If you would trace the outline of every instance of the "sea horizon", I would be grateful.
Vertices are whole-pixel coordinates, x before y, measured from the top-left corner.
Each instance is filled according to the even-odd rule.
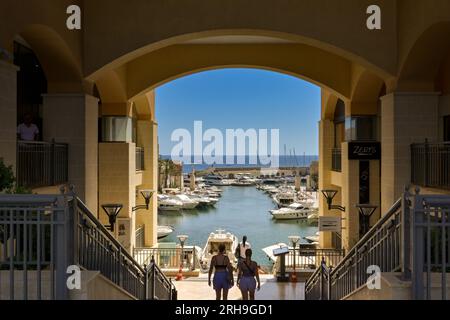
[[[256,168],[254,167],[268,168],[272,166],[265,164],[260,163],[260,158],[256,157],[258,163],[254,163],[254,161],[250,161],[251,156],[247,156],[249,155],[243,157],[245,159],[244,163],[237,163],[237,156],[234,156],[233,164],[226,164],[226,156],[222,156],[223,158],[222,163],[214,163],[214,164],[202,162],[203,163],[195,163],[194,156],[191,157],[191,163],[183,162],[183,173],[188,173],[192,172],[192,169],[199,171],[207,169],[211,167],[220,168]],[[318,161],[319,155],[311,155],[283,156],[279,155],[279,167],[309,167],[312,161]],[[169,155],[159,155],[163,159],[170,159],[173,158]]]

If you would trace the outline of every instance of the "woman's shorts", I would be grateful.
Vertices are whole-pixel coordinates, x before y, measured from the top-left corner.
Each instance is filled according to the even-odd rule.
[[[228,276],[229,272],[227,271],[219,271],[214,274],[213,285],[214,290],[219,290],[223,289],[225,290],[229,290],[231,286],[228,280]]]
[[[242,277],[240,280],[240,289],[243,291],[255,291],[256,289],[256,281],[254,277]]]

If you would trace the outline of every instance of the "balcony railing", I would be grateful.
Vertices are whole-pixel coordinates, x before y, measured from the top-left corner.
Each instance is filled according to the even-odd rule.
[[[140,147],[136,147],[136,171],[141,171],[145,170],[144,161],[144,148]]]
[[[185,268],[189,270],[195,270],[201,268],[199,260],[198,254],[194,247],[190,246],[187,246],[182,249],[181,247],[171,248],[134,248],[134,257],[139,264],[143,265],[147,264],[153,260],[164,270],[178,270],[181,265]]]
[[[450,143],[431,144],[426,142],[422,144],[415,144],[411,145],[411,180],[413,184],[425,187],[450,189]]]
[[[19,141],[17,145],[17,181],[19,186],[34,188],[50,186],[67,183],[68,181],[68,145],[60,143],[32,142]]]
[[[135,232],[135,242],[136,242],[135,246],[139,248],[144,247],[145,245],[145,226],[143,225],[137,228]]]
[[[339,172],[343,171],[342,170],[342,150],[340,149],[335,148],[333,149],[332,150],[332,171]]]
[[[69,292],[67,286],[67,271],[69,266],[78,266],[83,270],[99,271],[103,276],[133,297],[140,300],[153,299],[172,299],[175,292],[173,284],[151,259],[146,266],[141,266],[97,219],[77,197],[71,194],[54,196],[44,195],[0,195],[0,277],[2,281],[0,285],[0,300],[40,300],[69,299]]]

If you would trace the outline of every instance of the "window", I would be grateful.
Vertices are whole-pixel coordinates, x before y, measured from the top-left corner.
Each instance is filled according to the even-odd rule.
[[[136,122],[133,118],[127,117],[115,117],[110,116],[102,118],[102,142],[136,142],[136,132],[135,128]]]
[[[444,116],[444,136],[443,138],[445,142],[450,142],[450,115],[446,115],[448,116]]]
[[[372,116],[354,116],[350,117],[347,117],[345,121],[346,141],[376,141],[377,133],[376,117]]]

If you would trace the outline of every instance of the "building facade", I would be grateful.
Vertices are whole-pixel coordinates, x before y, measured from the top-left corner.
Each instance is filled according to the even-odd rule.
[[[112,202],[124,204],[120,216],[126,226],[126,247],[133,249],[135,227],[145,225],[145,246],[156,246],[157,203],[155,193],[150,210],[133,212],[133,208],[142,201],[138,191],[144,189],[157,189],[158,173],[157,123],[155,117],[154,88],[182,76],[205,70],[232,67],[258,68],[280,72],[310,81],[322,87],[322,100],[320,128],[319,188],[338,190],[333,204],[341,205],[346,211],[328,210],[324,198],[320,203],[320,215],[342,216],[342,230],[338,234],[340,245],[348,250],[359,240],[361,219],[356,204],[372,204],[378,208],[371,218],[373,223],[382,216],[399,197],[405,185],[411,184],[445,194],[450,187],[448,147],[450,123],[450,3],[446,0],[417,0],[413,7],[408,0],[377,0],[381,16],[381,29],[367,29],[367,9],[373,1],[363,0],[339,1],[248,1],[231,0],[226,2],[201,1],[202,11],[188,1],[178,1],[175,7],[165,5],[163,0],[124,2],[75,0],[14,2],[7,0],[0,3],[0,114],[0,155],[8,165],[13,165],[19,178],[29,181],[35,192],[55,193],[59,184],[73,184],[82,201],[106,223],[107,218],[102,209],[103,204]],[[39,148],[49,150],[50,158],[25,158],[25,147],[17,139],[17,126],[25,113],[31,113],[41,129]],[[67,7],[77,4],[81,10],[81,29],[67,28]],[[24,171],[27,161],[47,163],[52,172],[49,177]],[[336,246],[333,234],[323,232],[319,238],[322,248]],[[55,151],[61,149],[61,158],[54,158]],[[64,168],[54,168],[54,163],[64,163]],[[20,94],[35,88],[29,95]]]

